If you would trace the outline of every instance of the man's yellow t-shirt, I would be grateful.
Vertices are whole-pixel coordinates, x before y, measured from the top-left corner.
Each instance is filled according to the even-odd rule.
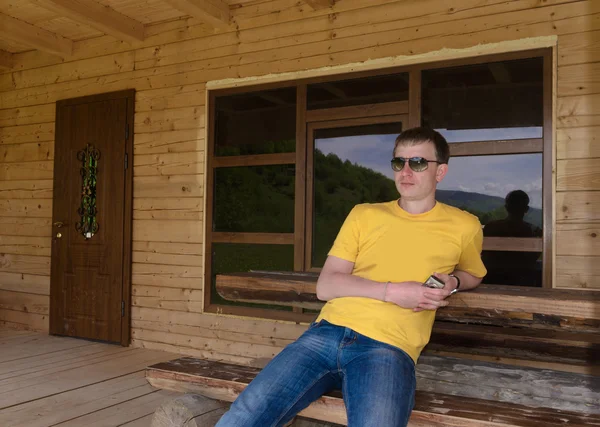
[[[433,272],[449,274],[456,269],[467,272],[477,277],[485,276],[486,270],[481,260],[483,233],[478,218],[469,213],[439,202],[430,211],[420,214],[411,214],[403,210],[396,201],[376,204],[363,204],[355,206],[346,219],[329,253],[331,255],[354,263],[353,275],[380,282],[394,282],[415,281],[423,283]],[[364,336],[398,347],[404,351],[416,362],[422,350],[429,340],[436,312],[429,310],[418,312],[400,307],[393,303],[362,297],[342,297],[327,301],[316,321],[323,319],[333,324],[350,328]]]

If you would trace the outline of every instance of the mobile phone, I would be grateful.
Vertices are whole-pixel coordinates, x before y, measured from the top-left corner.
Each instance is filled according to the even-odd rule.
[[[436,289],[440,289],[444,288],[445,284],[445,283],[438,278],[432,275],[424,282],[423,286],[424,286]]]

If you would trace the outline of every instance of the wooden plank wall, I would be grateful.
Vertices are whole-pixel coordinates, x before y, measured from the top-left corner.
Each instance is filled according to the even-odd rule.
[[[146,27],[147,40],[136,48],[107,36],[75,42],[74,57],[65,62],[39,52],[16,54],[17,70],[0,75],[0,324],[47,331],[49,291],[54,120],[56,100],[129,88],[137,89],[135,126],[133,268],[133,343],[137,346],[258,364],[275,353],[305,328],[300,325],[201,314],[204,168],[205,84],[210,80],[290,72],[398,55],[412,55],[448,48],[461,48],[537,36],[558,35],[556,243],[557,287],[600,288],[600,148],[600,8],[599,1],[545,0],[338,0],[334,8],[315,11],[296,0],[254,1],[238,4],[232,10],[234,24],[227,30],[212,30],[194,20],[182,19]]]

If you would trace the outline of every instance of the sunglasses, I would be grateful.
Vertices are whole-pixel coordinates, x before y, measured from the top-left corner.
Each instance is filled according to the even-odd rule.
[[[398,157],[394,157],[391,161],[391,166],[394,171],[399,172],[403,169],[407,161],[409,165],[410,169],[416,172],[421,172],[427,169],[430,162],[441,164],[441,162],[434,160],[428,160],[422,157],[414,157],[410,158]]]

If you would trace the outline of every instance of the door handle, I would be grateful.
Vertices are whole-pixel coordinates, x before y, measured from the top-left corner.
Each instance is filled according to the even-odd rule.
[[[52,225],[58,228],[62,227],[64,224],[65,223],[58,221],[60,222],[56,222]]]

